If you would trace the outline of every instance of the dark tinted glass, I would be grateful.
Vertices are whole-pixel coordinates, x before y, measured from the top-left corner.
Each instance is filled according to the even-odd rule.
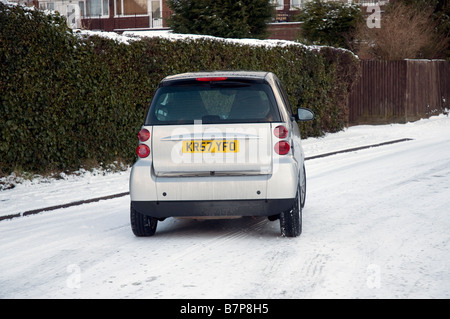
[[[187,124],[192,124],[197,120],[205,124],[228,123],[251,123],[280,121],[280,117],[271,88],[268,84],[233,81],[209,82],[204,83],[195,81],[187,82],[160,87],[157,91],[153,100],[146,119],[146,125]]]

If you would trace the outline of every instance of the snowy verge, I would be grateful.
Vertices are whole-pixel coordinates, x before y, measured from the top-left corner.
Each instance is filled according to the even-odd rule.
[[[128,191],[128,181],[131,168],[124,169],[126,170],[111,171],[100,169],[95,169],[88,171],[82,169],[70,175],[62,173],[54,177],[49,177],[37,176],[31,179],[18,178],[17,176],[13,175],[0,179],[0,183],[6,185],[10,185],[11,188],[0,191],[0,216],[5,216],[19,214],[31,210],[44,208],[50,206],[66,204],[71,202],[111,195]]]

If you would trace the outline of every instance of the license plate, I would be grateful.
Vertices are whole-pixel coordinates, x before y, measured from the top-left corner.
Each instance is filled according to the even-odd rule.
[[[182,153],[235,153],[239,152],[239,140],[191,140],[189,141],[183,141],[182,148]]]

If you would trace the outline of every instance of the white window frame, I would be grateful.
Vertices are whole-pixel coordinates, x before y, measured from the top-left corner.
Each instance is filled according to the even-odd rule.
[[[49,10],[54,11],[55,9],[55,2],[53,1],[39,1],[39,9],[44,10]]]
[[[85,14],[83,18],[109,18],[109,0],[85,0],[85,10],[84,14]],[[100,8],[101,14],[89,15],[88,12],[90,8],[90,3],[93,2],[99,2],[100,4]],[[105,8],[107,11],[106,15],[105,13]],[[106,8],[105,6],[106,4]]]
[[[149,1],[147,1],[147,13],[135,14],[124,14],[124,1],[127,1],[125,0],[120,0],[121,10],[122,13],[121,14],[117,14],[117,2],[118,1],[114,0],[114,17],[136,17],[149,16],[148,9],[149,11]]]
[[[302,9],[304,6],[306,1],[304,0],[290,0],[290,10],[295,10]]]
[[[272,0],[272,2],[275,6],[276,4],[276,10],[283,10],[284,8],[284,0]]]

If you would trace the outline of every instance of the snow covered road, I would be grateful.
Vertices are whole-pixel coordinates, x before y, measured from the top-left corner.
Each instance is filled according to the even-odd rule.
[[[262,218],[199,221],[172,219],[159,223],[156,235],[151,238],[134,238],[129,225],[129,196],[39,214],[0,222],[0,298],[450,298],[450,119],[442,115],[413,123],[381,126],[357,126],[322,138],[304,140],[304,148],[307,156],[402,138],[413,138],[410,141],[307,161],[307,201],[303,213],[303,234],[298,238],[280,238],[279,223]],[[0,193],[0,215],[127,191],[128,172],[116,174],[91,175],[44,183],[26,183]]]

